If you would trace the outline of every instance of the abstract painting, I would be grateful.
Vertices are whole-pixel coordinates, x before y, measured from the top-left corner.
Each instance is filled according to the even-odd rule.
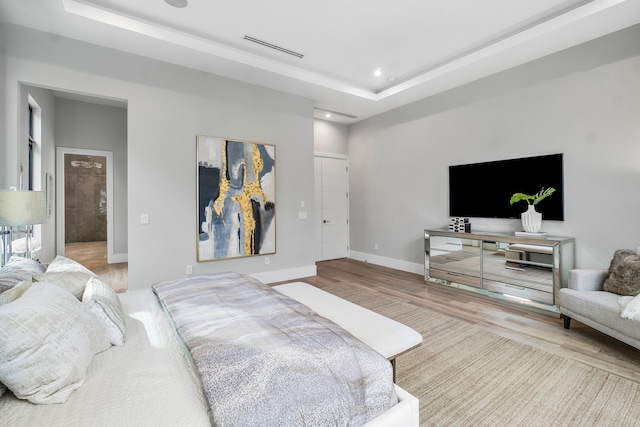
[[[206,136],[197,136],[197,193],[198,206],[197,261],[199,262],[275,253],[275,169],[275,146],[273,145]]]

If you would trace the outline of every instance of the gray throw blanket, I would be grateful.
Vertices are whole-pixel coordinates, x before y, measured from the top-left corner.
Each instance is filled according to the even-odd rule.
[[[178,333],[191,353],[211,408],[213,421],[217,426],[358,426],[379,415],[397,403],[390,362],[331,321],[318,315],[309,308],[250,277],[231,272],[197,276],[155,284],[152,288],[172,319]]]

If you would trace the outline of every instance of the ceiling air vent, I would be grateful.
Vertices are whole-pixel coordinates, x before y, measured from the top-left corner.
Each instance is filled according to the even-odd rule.
[[[302,59],[304,55],[290,50],[268,42],[250,36],[246,35],[244,37],[245,40],[253,42],[279,51]]]

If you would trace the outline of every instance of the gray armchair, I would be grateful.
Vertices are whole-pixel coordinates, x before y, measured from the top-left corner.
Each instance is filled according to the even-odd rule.
[[[559,310],[564,317],[564,327],[569,330],[571,319],[575,319],[580,322],[639,349],[640,349],[640,321],[627,319],[621,317],[622,308],[619,303],[620,295],[609,292],[603,290],[603,285],[609,273],[606,269],[576,269],[569,272],[568,287],[559,290]]]

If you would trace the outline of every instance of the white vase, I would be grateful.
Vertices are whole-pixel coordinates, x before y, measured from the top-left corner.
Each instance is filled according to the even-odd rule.
[[[536,233],[540,231],[542,223],[542,214],[536,211],[534,205],[528,205],[528,210],[521,214],[522,225],[524,230],[529,233]]]

